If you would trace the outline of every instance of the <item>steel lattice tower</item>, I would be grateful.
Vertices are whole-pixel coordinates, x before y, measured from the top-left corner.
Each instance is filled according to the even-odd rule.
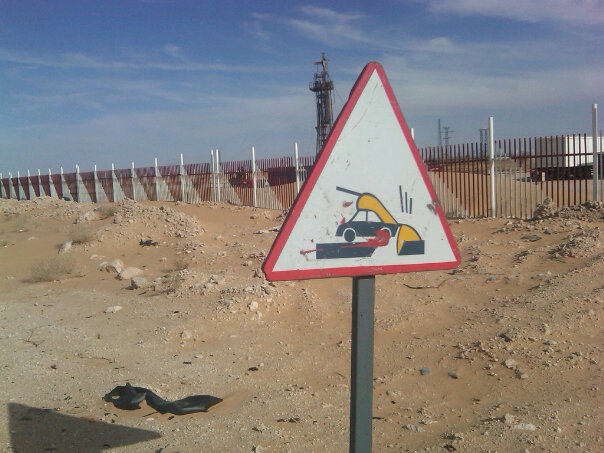
[[[322,60],[314,63],[317,67],[313,80],[309,85],[309,89],[316,94],[316,101],[317,121],[316,130],[317,134],[316,149],[317,154],[323,148],[333,124],[333,91],[334,87],[333,82],[329,77],[327,69],[327,60],[323,51],[322,54]]]

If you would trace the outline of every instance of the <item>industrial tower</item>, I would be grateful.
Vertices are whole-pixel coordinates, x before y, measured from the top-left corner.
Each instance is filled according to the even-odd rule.
[[[327,60],[323,51],[321,61],[315,62],[316,70],[313,80],[309,85],[309,89],[316,94],[317,123],[316,128],[317,135],[316,148],[317,153],[323,148],[333,124],[333,112],[332,108],[333,102],[333,91],[334,87],[333,82],[329,77],[327,70]]]

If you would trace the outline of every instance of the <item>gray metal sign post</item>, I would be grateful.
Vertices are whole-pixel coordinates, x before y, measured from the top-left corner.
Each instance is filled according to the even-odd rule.
[[[370,276],[353,277],[352,312],[351,377],[350,430],[350,445],[349,452],[354,453],[366,453],[371,451],[372,443],[372,410],[373,376],[374,322],[375,276]]]

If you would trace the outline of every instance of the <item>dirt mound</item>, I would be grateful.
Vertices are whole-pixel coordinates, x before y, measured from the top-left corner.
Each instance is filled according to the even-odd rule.
[[[592,228],[588,228],[571,234],[558,245],[551,250],[550,253],[553,257],[582,257],[591,256],[602,252],[601,231],[599,227]]]
[[[162,206],[154,206],[146,205],[130,200],[125,200],[117,204],[117,208],[114,217],[114,224],[121,227],[126,227],[135,223],[141,223],[144,227],[162,231],[165,235],[170,237],[189,238],[195,237],[203,233],[204,230],[200,223],[195,218],[173,208]]]
[[[604,220],[604,203],[600,202],[588,201],[580,205],[563,208],[557,211],[555,215],[560,218],[569,219],[574,219],[589,222],[596,222]]]
[[[572,219],[593,222],[604,220],[604,203],[596,201],[587,201],[579,205],[558,209],[555,203],[550,198],[546,198],[541,204],[538,204],[534,212],[533,220],[553,218]]]
[[[48,197],[40,197],[28,200],[0,199],[0,213],[6,216],[15,216],[29,213],[40,217],[53,218],[70,217],[89,209],[93,205],[88,205],[67,201],[60,199]]]

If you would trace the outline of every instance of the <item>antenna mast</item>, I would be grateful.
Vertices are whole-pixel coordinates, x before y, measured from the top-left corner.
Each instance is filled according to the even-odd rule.
[[[316,149],[317,154],[323,148],[333,124],[333,91],[334,87],[333,82],[329,77],[327,69],[327,60],[323,51],[321,61],[315,62],[316,67],[316,71],[314,75],[313,80],[309,85],[309,89],[316,94],[316,101],[317,121],[316,130],[317,134]]]

